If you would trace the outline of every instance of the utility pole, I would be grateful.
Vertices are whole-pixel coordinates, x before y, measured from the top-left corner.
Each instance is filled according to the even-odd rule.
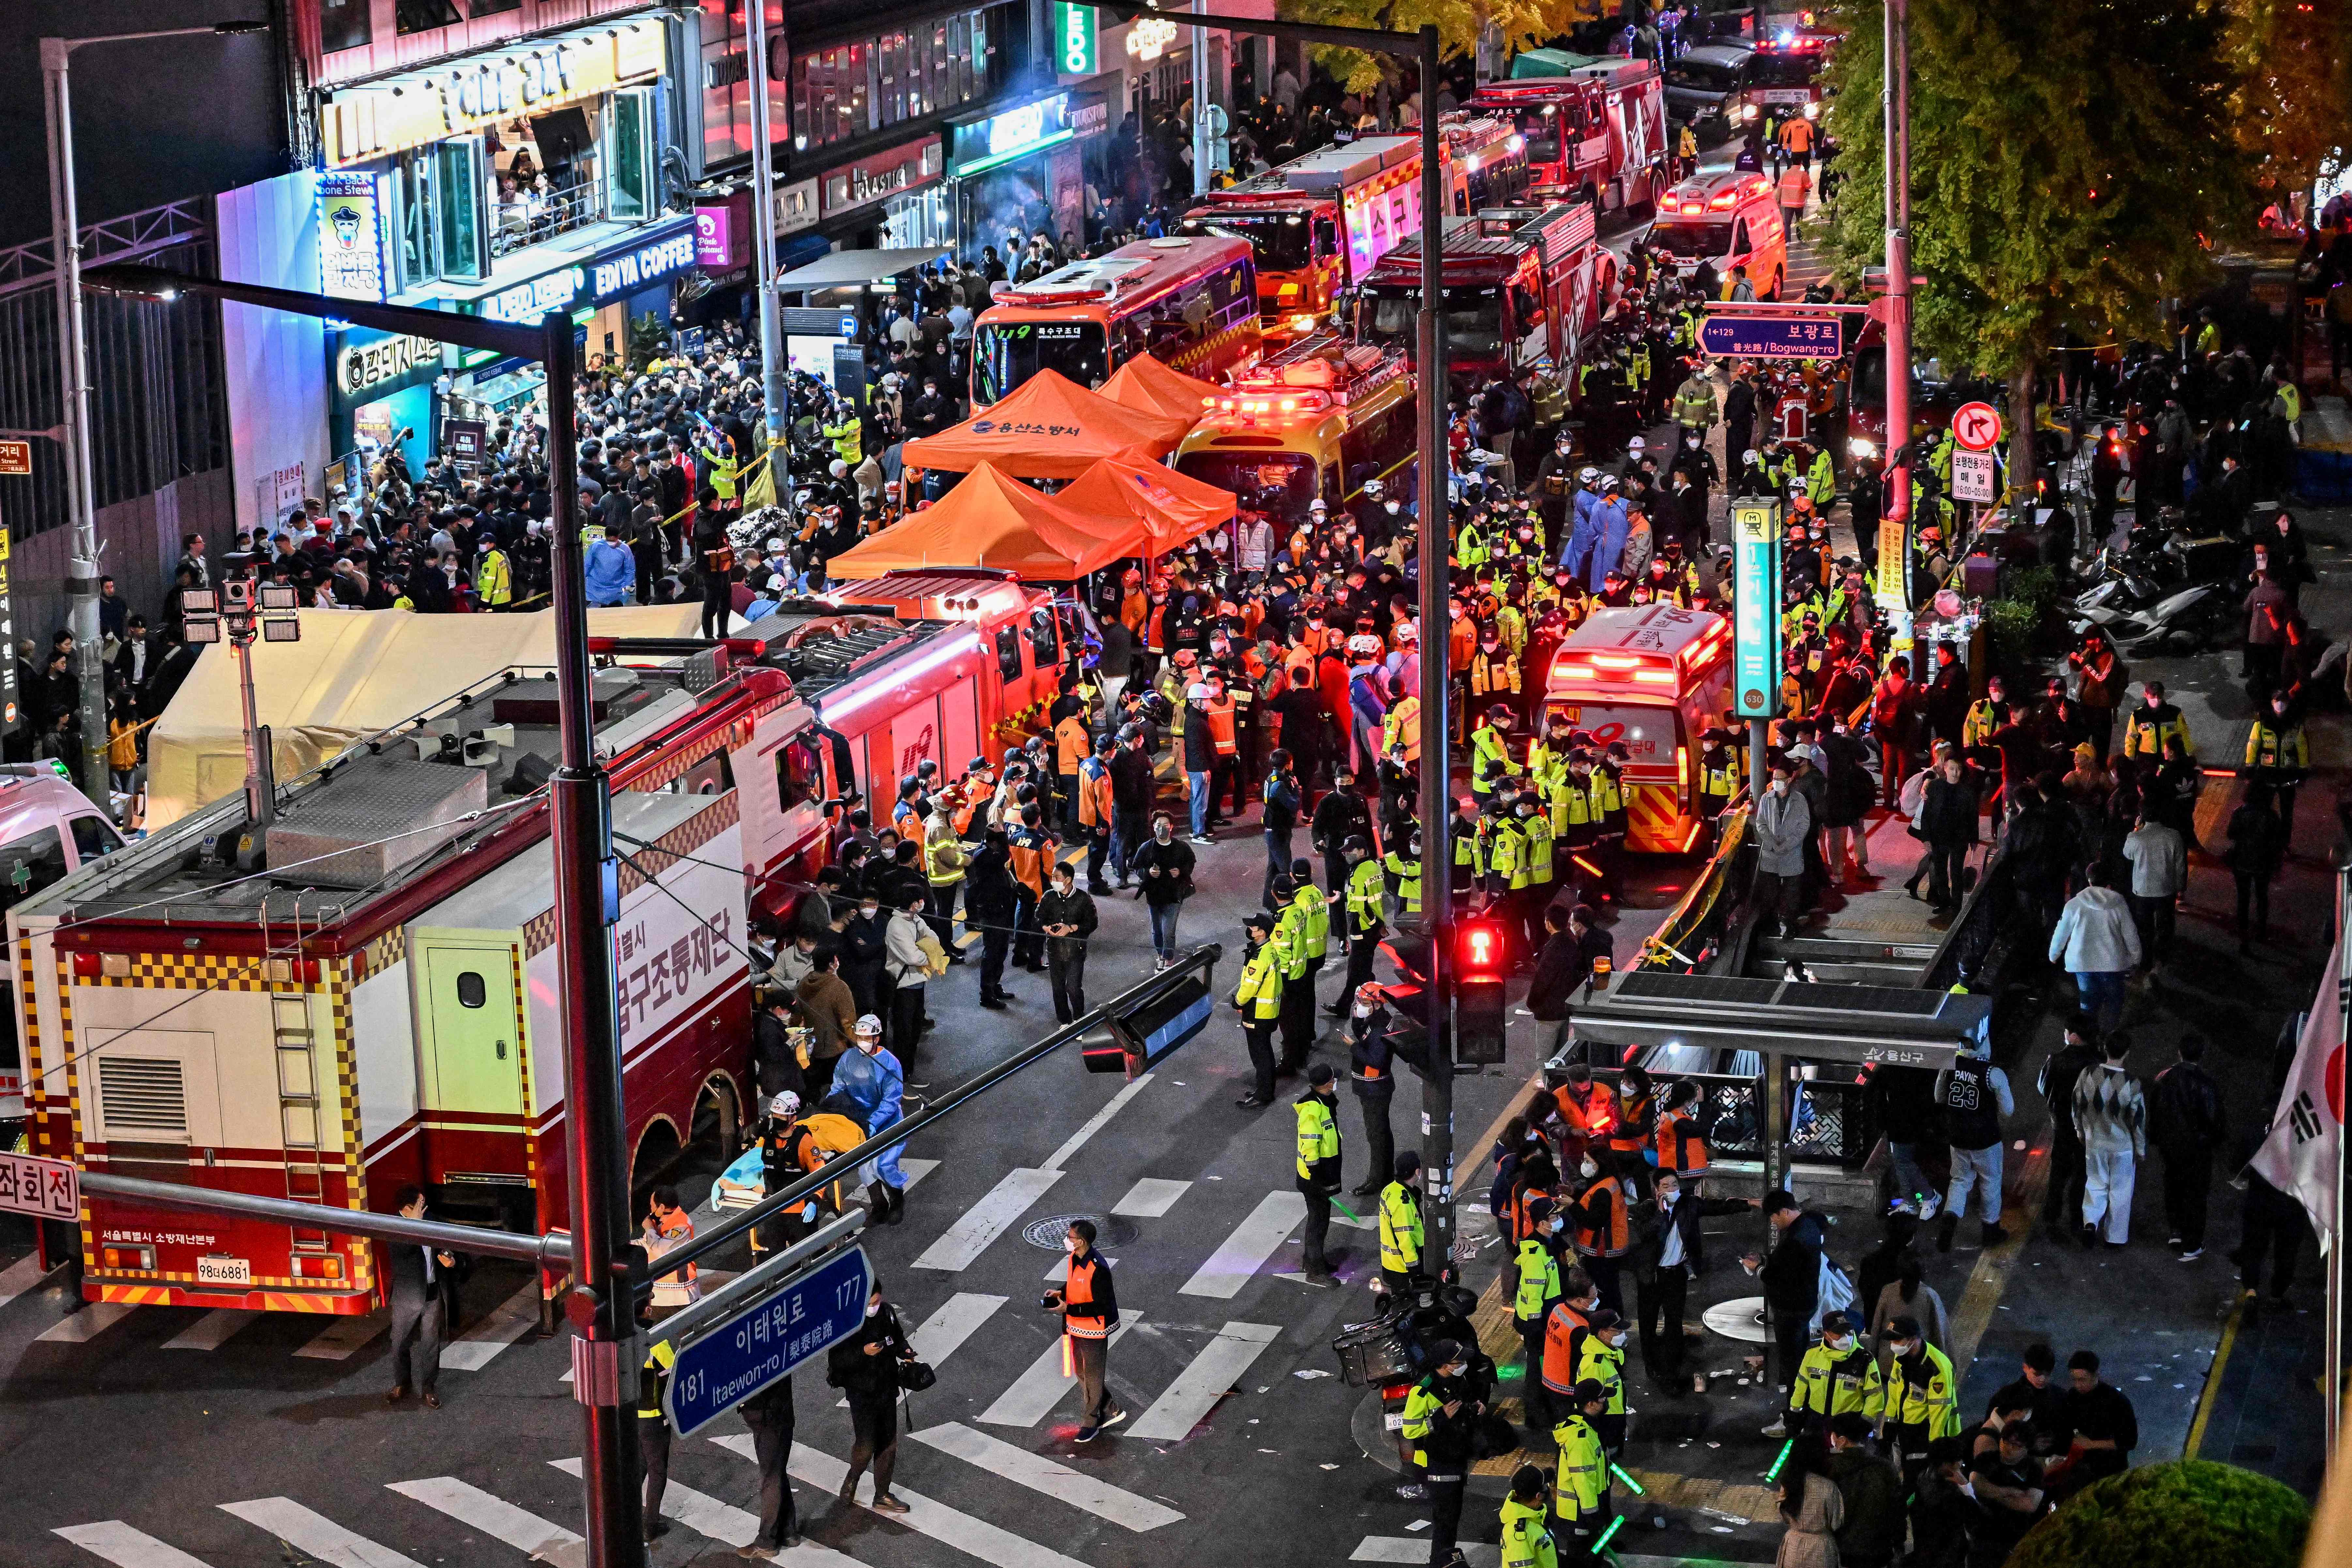
[[[790,411],[788,378],[777,289],[775,190],[772,128],[770,59],[764,0],[745,0],[751,68],[751,113],[755,149],[753,156],[754,266],[759,304],[764,412],[770,474],[779,506],[789,507]]]
[[[1215,141],[1209,94],[1208,29],[1196,24],[1191,30],[1193,115],[1192,134],[1192,168],[1194,193],[1197,196],[1210,191],[1213,185]],[[1192,0],[1192,9],[1196,13],[1205,12],[1205,0]]]
[[[1882,466],[1891,483],[1899,477],[1906,493],[1882,499],[1882,510],[1904,517],[1906,555],[1915,523],[1909,515],[1909,445],[1911,437],[1910,259],[1908,243],[1907,0],[1886,0],[1884,39],[1885,170],[1885,317],[1886,448]]]

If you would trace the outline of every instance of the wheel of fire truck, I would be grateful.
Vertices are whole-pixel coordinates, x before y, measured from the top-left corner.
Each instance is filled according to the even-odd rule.
[[[654,1187],[674,1180],[684,1151],[675,1124],[667,1117],[657,1117],[640,1133],[632,1161],[631,1189],[632,1223],[642,1220],[649,1210],[649,1198]]]

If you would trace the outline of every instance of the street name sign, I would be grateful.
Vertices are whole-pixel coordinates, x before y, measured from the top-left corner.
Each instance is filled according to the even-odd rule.
[[[677,1436],[689,1436],[858,1331],[872,1288],[873,1273],[863,1247],[851,1248],[803,1273],[724,1319],[678,1351],[663,1401],[664,1410]]]
[[[0,476],[26,477],[32,474],[31,447],[29,440],[9,439],[0,441]]]
[[[1833,358],[1844,353],[1842,321],[1834,316],[1818,318],[1710,314],[1700,322],[1700,346],[1705,353],[1717,356],[1760,358]]]

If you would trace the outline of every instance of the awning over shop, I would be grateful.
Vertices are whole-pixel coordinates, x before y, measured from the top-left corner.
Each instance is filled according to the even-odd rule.
[[[1205,399],[1214,396],[1219,389],[1210,383],[1185,374],[1154,357],[1145,353],[1128,360],[1098,390],[1099,395],[1131,409],[1185,419],[1189,425],[1202,416]]]
[[[1171,452],[1198,418],[1198,407],[1190,416],[1151,412],[1120,404],[1049,370],[1043,371],[975,418],[935,436],[905,442],[902,458],[906,468],[970,472],[984,462],[1025,479],[1073,479],[1101,459],[1144,447],[1156,458]]]
[[[982,462],[938,503],[908,516],[825,563],[831,577],[865,580],[891,572],[950,566],[974,566],[1009,570],[1027,580],[1067,581],[1150,548],[1146,525],[1128,511],[1098,517],[1067,505]]]
[[[1108,458],[1097,464],[1054,498],[1089,515],[1116,516],[1122,509],[1136,518],[1148,531],[1153,553],[1172,550],[1212,529],[1231,521],[1237,513],[1236,497],[1231,492],[1181,473],[1163,465],[1137,458]]]
[[[836,251],[780,276],[775,286],[781,290],[794,292],[863,285],[893,278],[948,254],[949,247],[921,247],[898,248]]]

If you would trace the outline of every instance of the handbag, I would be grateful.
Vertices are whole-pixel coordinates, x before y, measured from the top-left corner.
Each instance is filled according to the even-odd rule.
[[[927,1363],[918,1360],[897,1363],[896,1373],[898,1388],[904,1393],[923,1392],[932,1388],[938,1381],[935,1370]]]

